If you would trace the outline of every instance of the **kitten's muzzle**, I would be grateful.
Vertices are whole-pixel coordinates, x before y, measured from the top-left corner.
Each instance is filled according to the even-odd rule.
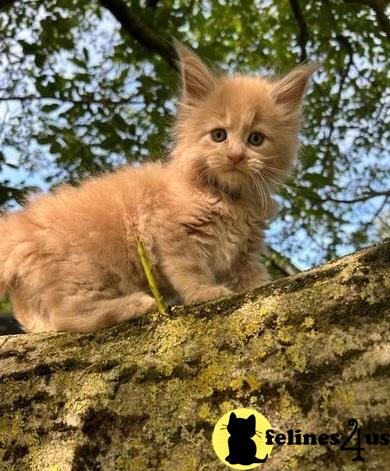
[[[227,155],[227,159],[234,165],[236,165],[238,164],[245,159],[245,154],[241,152],[239,153],[230,153]]]

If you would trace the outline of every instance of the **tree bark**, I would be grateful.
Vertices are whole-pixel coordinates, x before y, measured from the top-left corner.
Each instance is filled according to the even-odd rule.
[[[100,4],[110,12],[120,24],[122,28],[149,51],[157,54],[165,60],[169,65],[175,69],[177,69],[177,55],[171,41],[166,38],[159,36],[143,22],[141,18],[134,14],[132,8],[128,6],[126,2],[122,0],[100,0]]]
[[[389,433],[390,406],[389,393],[390,338],[389,333],[390,298],[390,240],[306,272],[280,280],[246,294],[198,306],[176,307],[167,315],[156,314],[92,334],[41,334],[0,337],[0,460],[3,470],[61,471],[76,470],[161,470],[190,471],[227,469],[214,454],[211,444],[211,436],[215,422],[226,412],[237,407],[250,407],[262,413],[276,430],[300,429],[304,433],[339,433],[346,437],[349,431],[348,420],[356,417],[366,432]],[[260,467],[265,470],[342,470],[384,470],[390,461],[390,446],[364,446],[364,462],[351,462],[357,452],[340,450],[337,446],[285,446],[275,446],[267,462]]]

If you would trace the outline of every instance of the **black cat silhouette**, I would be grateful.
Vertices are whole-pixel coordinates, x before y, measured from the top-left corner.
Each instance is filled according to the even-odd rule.
[[[236,414],[233,411],[230,415],[227,430],[229,432],[230,436],[228,440],[229,454],[225,459],[230,464],[250,465],[256,463],[263,463],[268,459],[268,454],[262,459],[256,457],[257,450],[256,443],[251,439],[256,433],[256,418],[254,414],[250,415],[247,419],[241,418],[237,418]]]

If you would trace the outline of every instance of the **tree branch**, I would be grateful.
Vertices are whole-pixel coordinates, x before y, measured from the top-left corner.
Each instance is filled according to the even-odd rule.
[[[315,196],[310,193],[310,195],[303,195],[309,199],[323,203],[330,201],[332,202],[344,204],[352,204],[360,202],[364,202],[377,197],[386,197],[390,196],[390,190],[385,190],[383,191],[371,191],[365,195],[362,195],[355,198],[349,199],[341,199],[335,198],[331,196],[327,196],[323,198],[319,196]],[[290,186],[293,188],[304,193],[305,193],[305,188],[296,186]]]
[[[106,99],[105,98],[99,99],[91,99],[83,98],[77,99],[59,98],[52,96],[45,96],[28,95],[24,96],[12,96],[0,97],[0,102],[14,101],[22,101],[47,100],[58,101],[63,103],[84,104],[100,104],[108,106],[113,105],[125,104],[132,103],[140,104],[143,102],[136,101],[131,98],[126,98],[114,100]]]
[[[143,23],[139,17],[134,14],[132,10],[128,7],[124,1],[120,0],[100,0],[101,5],[109,11],[116,19],[120,23],[121,27],[139,43],[149,51],[162,57],[172,68],[177,68],[176,62],[177,58],[175,50],[168,40],[155,34],[153,30]]]
[[[336,116],[340,110],[340,106],[341,98],[345,82],[348,76],[353,63],[354,50],[350,41],[346,36],[340,34],[336,36],[336,38],[340,45],[346,49],[348,58],[348,61],[344,69],[341,74],[338,90],[336,94],[330,114],[329,119],[329,131],[328,135],[324,161],[329,163],[331,160],[327,158],[329,156],[330,150],[333,134],[335,130],[335,124]]]
[[[297,426],[304,433],[338,432],[342,444],[350,434],[349,419],[356,416],[363,425],[362,434],[386,431],[390,419],[389,372],[390,239],[381,244],[289,278],[283,279],[245,294],[197,306],[174,307],[168,315],[152,313],[143,318],[91,334],[60,333],[30,334],[0,338],[0,410],[1,414],[0,449],[3,470],[85,470],[102,469],[106,471],[159,469],[180,471],[192,469],[217,470],[228,469],[217,460],[211,444],[212,430],[224,412],[249,405],[270,420],[272,430],[285,431]],[[351,469],[353,454],[342,452],[337,446],[301,446],[294,453],[289,446],[276,446],[263,470],[299,469],[303,471],[318,469],[332,470]],[[390,459],[390,446],[363,446],[362,455],[368,465],[362,469],[385,469]]]
[[[269,246],[265,246],[263,250],[263,254],[265,258],[270,264],[272,268],[274,268],[283,275],[288,276],[294,275],[300,272],[300,271],[289,259],[278,252]]]
[[[386,13],[386,8],[390,2],[387,0],[344,0],[345,3],[351,3],[358,4],[369,7],[374,10],[379,28],[385,33],[388,38],[390,38],[390,21]]]
[[[387,205],[390,197],[390,195],[386,195],[383,200],[382,203],[375,212],[372,216],[364,225],[362,229],[363,232],[366,232],[370,226],[374,225],[376,222],[376,220],[380,215]]]
[[[339,199],[331,197],[327,197],[324,201],[330,201],[338,203],[351,204],[368,201],[370,199],[383,196],[390,196],[390,190],[386,190],[388,191],[379,192],[373,191],[375,192],[370,192],[370,194],[364,195],[351,199]]]
[[[0,0],[0,10],[5,9],[11,6],[15,3],[15,0]]]
[[[157,6],[159,2],[159,0],[146,0],[145,5],[148,9],[149,8],[155,9]]]
[[[309,33],[307,25],[302,12],[299,0],[290,0],[290,5],[294,14],[296,20],[299,27],[298,43],[301,49],[300,62],[303,62],[307,60],[307,53],[306,49],[307,43],[309,39]]]

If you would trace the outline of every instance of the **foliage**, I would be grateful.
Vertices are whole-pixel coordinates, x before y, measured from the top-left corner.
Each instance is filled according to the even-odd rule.
[[[0,317],[7,316],[9,316],[11,312],[11,306],[9,301],[5,300],[0,300]]]
[[[180,0],[156,1],[103,0],[91,2],[71,0],[27,1],[6,0],[0,12],[0,158],[0,204],[7,204],[18,195],[6,181],[7,167],[13,161],[21,169],[36,172],[51,185],[67,180],[73,182],[86,175],[94,174],[126,163],[159,157],[170,143],[166,130],[174,113],[173,95],[177,87],[177,74],[169,41],[173,36],[195,48],[201,56],[226,69],[260,73],[270,67],[282,73],[305,58],[323,63],[307,100],[301,157],[295,174],[279,194],[281,210],[270,239],[273,246],[286,254],[300,255],[300,260],[313,263],[379,238],[376,223],[380,214],[385,214],[389,195],[389,163],[385,158],[389,134],[386,98],[387,79],[386,58],[389,54],[389,25],[385,11],[386,1],[302,1],[238,0],[185,2]]]

